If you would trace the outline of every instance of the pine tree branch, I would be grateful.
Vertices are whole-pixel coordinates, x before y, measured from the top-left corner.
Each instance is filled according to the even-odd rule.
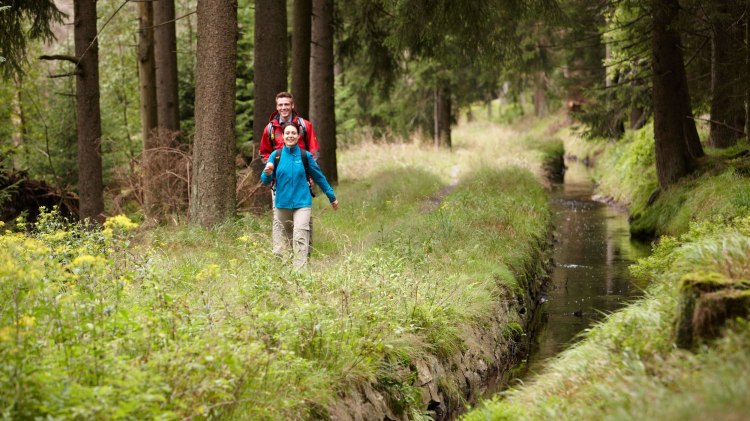
[[[38,59],[45,60],[55,60],[68,61],[73,63],[77,65],[78,63],[78,58],[74,56],[66,55],[43,55],[38,57],[40,58]]]
[[[77,71],[75,72],[68,73],[62,74],[49,74],[48,77],[51,78],[60,78],[65,77],[76,76],[80,74],[81,73]]]

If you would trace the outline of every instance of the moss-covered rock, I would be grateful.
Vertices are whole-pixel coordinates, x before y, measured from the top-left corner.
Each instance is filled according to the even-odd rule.
[[[675,343],[682,348],[691,348],[697,343],[717,337],[726,321],[739,317],[747,317],[750,313],[750,281],[736,281],[716,272],[697,272],[686,275],[681,282],[679,308],[675,331],[676,335]]]

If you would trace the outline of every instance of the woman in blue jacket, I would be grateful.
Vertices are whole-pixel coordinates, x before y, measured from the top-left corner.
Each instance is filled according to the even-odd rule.
[[[333,190],[310,153],[298,147],[300,128],[295,121],[286,122],[283,128],[284,147],[271,153],[266,166],[260,177],[263,184],[268,185],[275,179],[274,217],[273,223],[276,227],[273,237],[273,253],[280,255],[284,254],[292,245],[294,268],[303,268],[307,263],[309,242],[312,196],[301,154],[306,154],[311,177],[328,198],[334,210],[337,210],[339,204]],[[280,159],[276,160],[276,154],[281,154]],[[278,162],[278,167],[274,168],[274,162]]]

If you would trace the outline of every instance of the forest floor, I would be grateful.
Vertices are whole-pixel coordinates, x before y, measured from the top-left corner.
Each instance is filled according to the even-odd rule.
[[[9,418],[72,417],[91,419],[137,418],[184,419],[190,418],[273,419],[383,417],[416,419],[461,411],[517,354],[530,304],[529,292],[544,274],[550,215],[542,164],[549,153],[550,134],[526,121],[507,128],[484,120],[458,126],[452,151],[411,143],[369,141],[340,151],[338,197],[342,205],[336,213],[320,198],[314,203],[315,239],[310,271],[296,272],[270,252],[270,216],[247,215],[210,230],[191,226],[138,228],[125,216],[110,218],[102,231],[92,231],[64,223],[52,213],[43,214],[29,234],[7,232],[0,237],[0,293],[7,304],[0,314],[0,406]]]

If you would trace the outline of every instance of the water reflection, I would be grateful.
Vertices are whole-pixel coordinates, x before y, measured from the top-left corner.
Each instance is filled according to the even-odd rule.
[[[631,279],[627,267],[638,258],[646,256],[649,252],[649,245],[630,240],[627,213],[591,200],[593,189],[588,170],[579,163],[567,163],[569,168],[565,175],[565,183],[556,187],[552,195],[555,224],[555,236],[554,257],[556,264],[546,299],[541,311],[543,323],[539,328],[527,365],[529,373],[538,372],[546,359],[559,353],[574,341],[577,334],[607,314],[623,306],[629,301],[642,293],[643,285],[635,285]]]

